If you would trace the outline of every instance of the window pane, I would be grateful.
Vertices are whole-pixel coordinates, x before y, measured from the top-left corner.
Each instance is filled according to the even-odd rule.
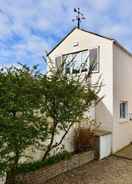
[[[72,54],[68,54],[70,55],[63,56],[64,61],[65,63],[65,67],[64,65],[65,69],[65,72],[68,74],[70,74],[72,62]]]
[[[79,73],[80,72],[81,64],[81,51],[80,53],[74,54],[72,55],[73,59],[73,67],[72,72],[75,73]]]
[[[127,118],[128,104],[127,102],[121,102],[120,105],[120,118],[124,118],[122,119]]]
[[[97,54],[98,49],[96,48],[92,49],[84,51],[83,51],[76,53],[71,54],[64,56],[64,62],[66,63],[65,68],[66,73],[76,73],[89,71],[88,70],[90,66],[90,62],[93,67],[92,69],[93,71],[97,71],[98,70],[98,66],[97,61],[98,61],[97,57],[98,53]]]
[[[90,49],[89,58],[90,56],[90,65],[92,66],[93,70],[93,71],[97,71],[98,69],[98,67],[97,54],[98,56],[97,52],[97,48],[93,49]]]
[[[120,107],[120,118],[123,118],[123,106],[121,102]]]
[[[88,70],[89,66],[89,52],[87,51],[83,51],[81,55],[82,66],[81,67],[81,72],[86,72]]]

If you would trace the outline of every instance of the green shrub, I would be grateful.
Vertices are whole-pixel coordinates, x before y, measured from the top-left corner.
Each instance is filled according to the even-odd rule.
[[[31,163],[26,163],[22,164],[17,167],[17,173],[25,173],[38,170],[39,169],[45,166],[53,165],[54,164],[59,162],[63,160],[69,160],[71,158],[71,154],[69,152],[65,151],[62,152],[50,157],[47,159],[43,161],[44,160],[40,161],[36,161]]]

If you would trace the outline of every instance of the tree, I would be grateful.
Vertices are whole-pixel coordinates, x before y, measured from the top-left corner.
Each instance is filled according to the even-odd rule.
[[[45,151],[43,156],[43,160],[45,160],[51,151],[58,147],[62,144],[64,139],[71,129],[75,123],[79,123],[83,116],[84,112],[88,110],[92,103],[96,104],[99,100],[98,96],[101,86],[100,79],[93,85],[91,82],[91,77],[92,71],[94,64],[90,65],[88,72],[85,72],[85,75],[78,74],[68,75],[64,70],[66,66],[65,61],[57,68],[53,67],[51,63],[50,71],[48,75],[43,75],[38,72],[36,66],[30,69],[26,66],[22,66],[19,68],[12,67],[8,69],[1,69],[0,72],[0,174],[7,174],[6,180],[6,184],[15,184],[16,178],[16,172],[18,165],[23,157],[26,157],[26,152],[25,150],[31,146],[38,146]],[[64,132],[62,136],[60,136],[60,140],[56,141],[56,135],[60,133],[60,131]],[[70,64],[74,61],[72,60]]]
[[[45,139],[47,135],[47,124],[46,124],[43,116],[39,113],[41,97],[40,82],[41,75],[37,71],[36,66],[31,69],[25,66],[21,66],[18,68],[12,67],[8,69],[5,68],[0,70],[0,174],[7,174],[6,180],[6,184],[15,184],[16,176],[16,170],[21,158],[26,157],[25,151],[29,146],[37,144],[38,140],[42,139],[41,132],[43,135],[43,139]]]
[[[42,79],[42,86],[43,90],[42,91],[43,95],[42,106],[43,106],[42,110],[44,113],[46,117],[50,117],[51,120],[49,128],[50,135],[49,138],[49,144],[46,146],[44,155],[43,156],[43,160],[45,160],[51,151],[61,145],[64,139],[74,124],[80,122],[84,114],[84,112],[88,110],[93,102],[95,103],[99,100],[98,95],[99,92],[102,84],[101,83],[99,78],[93,86],[91,82],[90,82],[92,71],[95,65],[93,61],[90,66],[88,72],[85,72],[85,75],[77,74],[72,74],[74,75],[67,74],[64,70],[66,66],[65,61],[64,61],[56,68],[53,63],[49,57],[49,74],[43,78]],[[56,134],[59,134],[62,130],[64,135],[60,136],[60,140],[56,141]],[[71,65],[74,61],[72,59],[69,64]],[[84,67],[85,63],[84,64],[82,67]]]

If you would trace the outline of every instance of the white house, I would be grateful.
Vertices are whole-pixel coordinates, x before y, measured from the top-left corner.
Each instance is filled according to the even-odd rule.
[[[97,106],[95,110],[95,116],[96,120],[102,123],[102,128],[112,132],[112,151],[113,153],[119,150],[128,144],[132,141],[132,120],[131,122],[132,114],[132,58],[132,54],[114,39],[110,38],[91,32],[81,29],[75,28],[67,35],[49,52],[48,56],[55,62],[59,62],[62,57],[63,56],[67,55],[71,57],[76,53],[78,57],[78,61],[80,64],[87,53],[96,59],[97,66],[94,70],[93,74],[93,78],[98,78],[102,73],[103,85],[99,96],[105,95],[103,99]],[[70,67],[69,72],[73,72]]]

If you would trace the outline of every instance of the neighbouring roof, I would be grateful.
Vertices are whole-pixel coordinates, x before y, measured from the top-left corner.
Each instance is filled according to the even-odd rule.
[[[128,49],[121,45],[116,39],[102,35],[99,34],[94,32],[88,31],[84,29],[75,27],[75,28],[72,29],[59,43],[58,41],[58,44],[49,51],[47,55],[48,57],[62,42],[76,29],[80,29],[80,30],[94,35],[107,39],[111,41],[114,41],[112,42],[123,50],[128,54],[131,56],[132,56],[132,53],[128,51]]]

